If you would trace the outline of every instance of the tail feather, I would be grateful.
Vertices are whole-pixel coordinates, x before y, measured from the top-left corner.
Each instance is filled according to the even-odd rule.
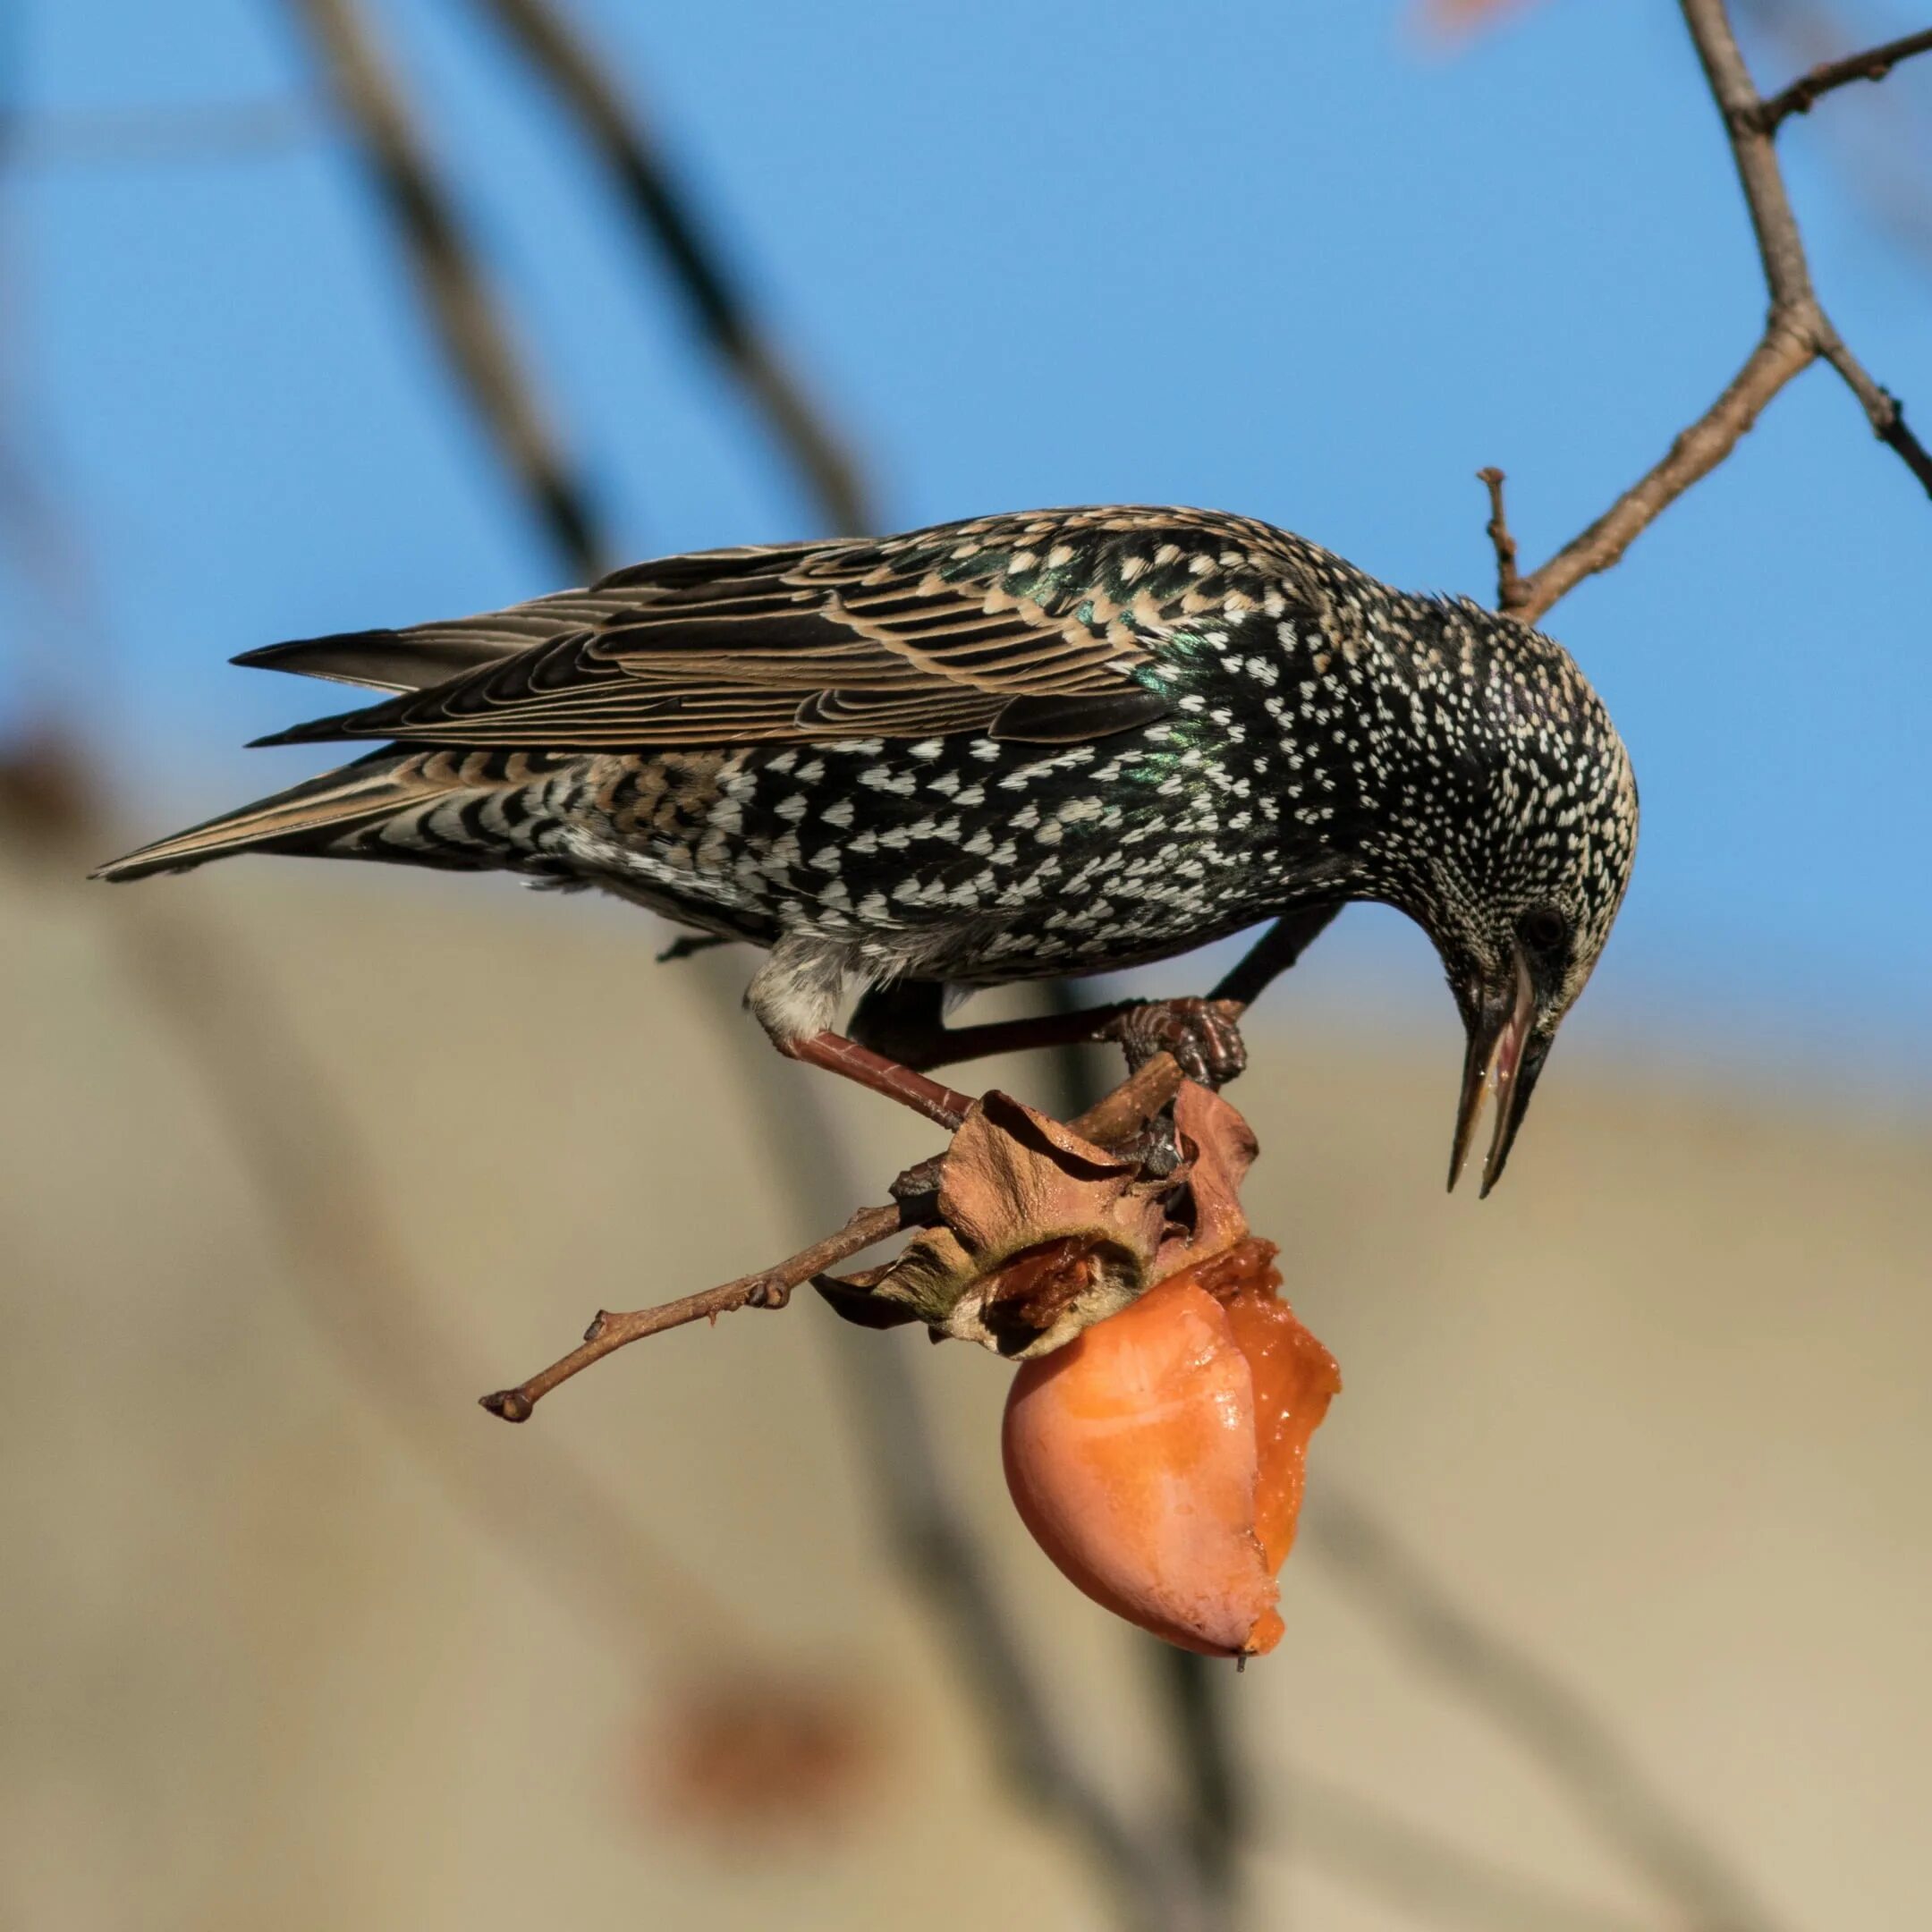
[[[428,688],[522,648],[530,640],[485,634],[459,625],[421,627],[416,631],[369,631],[292,640],[246,651],[231,660],[237,665],[280,670],[399,693]]]
[[[91,877],[118,882],[193,868],[208,860],[250,850],[291,852],[321,852],[357,825],[380,819],[454,787],[450,778],[434,779],[424,771],[424,755],[386,747],[346,766],[148,845],[97,869]]]

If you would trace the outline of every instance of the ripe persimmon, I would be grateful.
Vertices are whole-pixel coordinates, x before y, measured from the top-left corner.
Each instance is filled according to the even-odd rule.
[[[1303,1488],[1306,1445],[1341,1383],[1335,1360],[1279,1298],[1273,1245],[1251,1239],[1173,1275],[1052,1353],[1021,1363],[1007,1399],[1002,1451],[1010,1491],[1027,1528],[1062,1572],[1094,1600],[1172,1643],[1208,1655],[1245,1657],[1270,1650],[1283,1634],[1275,1576],[1292,1545]]]

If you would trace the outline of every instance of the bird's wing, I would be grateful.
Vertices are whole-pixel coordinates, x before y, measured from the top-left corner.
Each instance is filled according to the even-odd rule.
[[[983,519],[889,538],[698,553],[638,565],[579,590],[459,623],[275,646],[246,660],[402,690],[390,701],[295,727],[260,742],[373,739],[564,750],[876,736],[910,738],[970,732],[1048,743],[1109,734],[1161,716],[1169,701],[1136,675],[1175,633],[1198,622],[1199,577],[1149,568],[1154,555],[1211,542],[1213,525],[1179,512],[1090,510]]]

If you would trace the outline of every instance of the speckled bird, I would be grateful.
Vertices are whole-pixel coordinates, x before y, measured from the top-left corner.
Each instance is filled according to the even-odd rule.
[[[1298,537],[1245,517],[1176,508],[1096,507],[989,516],[887,538],[713,550],[640,564],[576,589],[474,618],[280,643],[235,659],[394,694],[258,741],[381,741],[352,764],[115,860],[97,876],[129,880],[250,850],[518,873],[539,884],[614,892],[705,936],[768,948],[747,1002],[779,1048],[909,1097],[899,1073],[1028,1037],[999,1026],[945,1030],[942,1011],[962,989],[1136,966],[1270,920],[1275,926],[1217,992],[1244,1002],[1347,902],[1380,901],[1411,915],[1436,945],[1469,1034],[1450,1183],[1462,1165],[1487,1088],[1497,1096],[1484,1191],[1499,1176],[1554,1035],[1600,954],[1632,867],[1639,806],[1628,754],[1595,691],[1555,641],[1467,600],[1400,593]],[[1193,1000],[1166,1006],[1191,1066],[1226,1073],[1240,1063]],[[843,1001],[858,992],[851,1040],[831,1030]]]

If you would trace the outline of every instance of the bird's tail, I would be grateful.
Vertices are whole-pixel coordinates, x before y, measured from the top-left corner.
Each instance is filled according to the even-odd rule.
[[[362,758],[139,850],[96,869],[91,877],[123,882],[165,872],[189,869],[208,861],[247,851],[325,854],[356,831],[466,787],[462,771],[445,768],[450,761],[386,747]]]

